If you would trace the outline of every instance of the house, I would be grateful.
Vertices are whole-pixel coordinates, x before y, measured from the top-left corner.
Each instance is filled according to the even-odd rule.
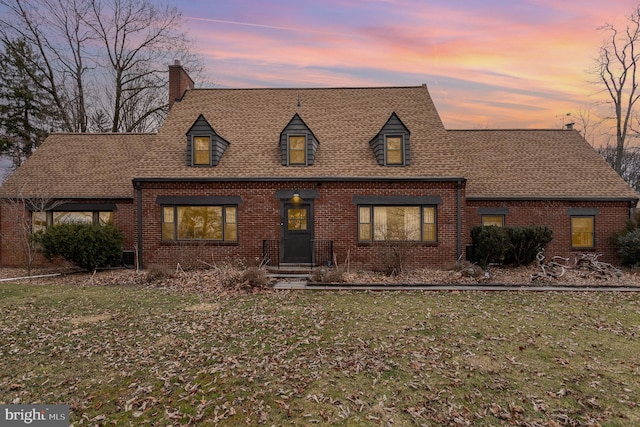
[[[145,267],[156,264],[194,266],[226,259],[265,260],[272,265],[294,264],[321,265],[348,260],[351,266],[374,269],[383,267],[390,247],[402,245],[406,268],[448,265],[465,256],[473,225],[549,225],[555,233],[549,252],[566,256],[579,251],[596,251],[612,262],[616,255],[609,236],[622,228],[638,198],[635,192],[609,167],[575,130],[497,130],[451,131],[444,128],[426,86],[404,87],[269,89],[192,89],[193,82],[177,63],[170,67],[170,112],[157,134],[58,134],[50,136],[37,151],[0,189],[0,196],[7,200],[17,196],[59,201],[43,212],[24,210],[36,228],[63,221],[110,221],[126,233],[125,249]],[[20,265],[20,254],[10,248],[19,233],[5,203],[2,207],[0,264]]]

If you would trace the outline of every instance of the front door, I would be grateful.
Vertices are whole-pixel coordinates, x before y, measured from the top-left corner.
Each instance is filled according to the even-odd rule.
[[[283,233],[283,250],[282,263],[312,263],[313,242],[313,222],[311,205],[303,203],[284,203],[282,223]]]

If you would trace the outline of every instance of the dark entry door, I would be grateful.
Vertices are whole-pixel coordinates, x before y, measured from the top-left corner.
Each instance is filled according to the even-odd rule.
[[[312,250],[313,228],[312,211],[310,205],[301,203],[297,204],[289,203],[285,203],[283,211],[283,263],[312,263]]]

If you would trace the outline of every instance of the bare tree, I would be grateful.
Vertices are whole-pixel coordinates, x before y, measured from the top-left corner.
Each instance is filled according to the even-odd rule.
[[[5,221],[9,221],[13,223],[11,227],[13,234],[9,236],[2,234],[2,240],[6,248],[19,255],[22,259],[24,266],[27,271],[27,276],[31,274],[36,257],[40,249],[37,241],[34,237],[37,232],[39,227],[43,227],[46,223],[46,212],[55,208],[65,202],[42,196],[30,196],[24,195],[20,189],[15,196],[7,198],[2,201],[2,213]],[[36,215],[42,215],[43,224],[37,224]]]
[[[195,78],[204,69],[201,57],[193,53],[190,42],[182,30],[183,20],[181,13],[174,7],[164,6],[150,0],[0,0],[7,12],[0,16],[0,41],[10,43],[15,40],[24,40],[37,54],[38,61],[24,65],[34,81],[36,76],[44,75],[41,85],[50,95],[63,124],[63,131],[82,132],[89,130],[109,130],[113,132],[150,131],[157,129],[168,109],[166,70],[168,65],[178,58]]]
[[[182,14],[175,7],[157,6],[149,0],[91,0],[91,15],[86,21],[102,45],[106,56],[99,61],[108,65],[113,83],[110,85],[112,132],[145,130],[147,122],[157,123],[156,117],[163,115],[166,108],[166,96],[158,96],[158,92],[166,89],[166,67],[174,58],[176,52],[189,52],[189,41],[181,29],[183,22]]]
[[[640,147],[626,147],[620,157],[615,146],[608,145],[597,149],[598,152],[612,167],[615,161],[620,161],[620,175],[632,188],[638,192],[640,192]]]
[[[616,134],[615,155],[612,165],[617,172],[622,174],[622,163],[628,135],[631,128],[631,122],[634,116],[634,107],[640,96],[638,89],[638,64],[640,52],[637,45],[640,38],[640,5],[627,18],[625,28],[619,30],[611,24],[604,25],[601,29],[607,36],[601,48],[596,64],[600,84],[604,85],[611,101],[615,115],[615,130]]]

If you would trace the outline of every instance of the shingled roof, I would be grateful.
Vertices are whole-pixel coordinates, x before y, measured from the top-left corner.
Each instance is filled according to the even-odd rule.
[[[455,142],[465,166],[465,175],[468,180],[466,190],[467,198],[491,199],[495,198],[502,199],[599,199],[603,200],[620,199],[636,199],[638,196],[602,158],[577,131],[563,130],[455,130],[449,131],[451,137]]]
[[[412,87],[290,89],[197,89],[188,91],[181,102],[175,104],[159,132],[156,144],[144,157],[135,175],[139,178],[181,179],[288,178],[349,178],[362,177],[405,178],[409,177],[430,178],[462,178],[462,167],[425,85]],[[387,167],[379,165],[368,142],[379,133],[394,111],[411,133],[411,165],[401,167]],[[230,143],[216,167],[189,167],[186,161],[186,133],[201,114],[219,135]],[[314,165],[302,167],[282,166],[279,143],[280,133],[297,113],[315,136],[319,143]]]
[[[134,171],[143,154],[153,143],[156,134],[79,134],[65,133],[50,135],[40,147],[0,188],[0,197],[41,197],[72,198],[98,198],[102,199],[133,198],[132,180]]]

